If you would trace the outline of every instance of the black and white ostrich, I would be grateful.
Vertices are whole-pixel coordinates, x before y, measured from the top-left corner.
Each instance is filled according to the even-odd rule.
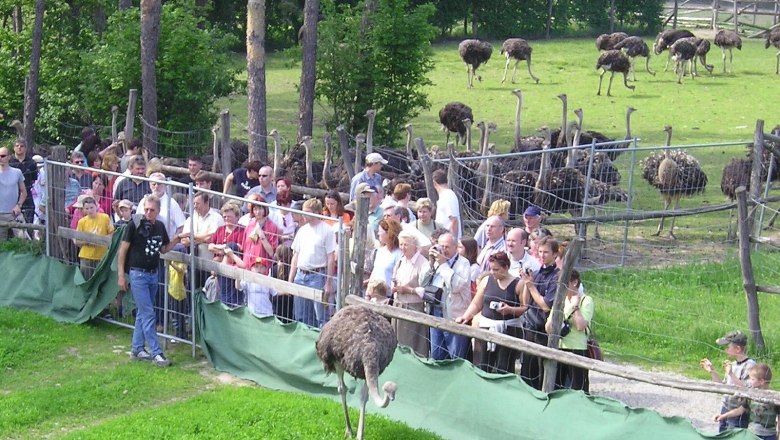
[[[732,202],[736,200],[736,189],[742,185],[749,190],[750,186],[750,179],[752,168],[752,159],[738,159],[734,158],[724,167],[721,180],[721,191]],[[727,235],[727,239],[732,239],[736,233],[736,228],[732,229],[732,221],[734,209],[729,210],[729,221]]]
[[[472,109],[467,105],[461,102],[450,102],[443,107],[439,113],[439,120],[446,132],[445,146],[449,141],[449,137],[451,132],[457,133],[456,143],[466,144],[466,135],[467,129],[463,122],[465,119],[474,120]]]
[[[623,73],[624,79],[624,84],[629,90],[634,90],[635,86],[628,84],[628,74],[630,67],[630,62],[626,54],[621,51],[612,49],[604,52],[599,57],[596,66],[596,70],[601,69],[599,84],[597,95],[601,95],[601,88],[604,74],[609,70],[611,73],[607,94],[607,96],[611,96],[611,87],[615,72]]]
[[[667,147],[671,146],[672,126],[667,126],[663,129],[667,132],[666,148],[663,152],[652,155],[642,161],[643,173],[643,178],[660,192],[664,200],[664,212],[673,205],[675,210],[679,208],[679,201],[684,196],[692,196],[704,191],[708,180],[697,159],[686,152],[678,150],[673,151]],[[676,239],[673,231],[676,217],[672,217],[669,233],[670,238]],[[657,230],[654,235],[660,235],[664,225],[664,217],[662,216]]]
[[[675,63],[675,71],[678,77],[678,84],[682,84],[682,78],[686,71],[687,64],[691,63],[695,64],[695,60],[697,48],[693,41],[686,39],[680,39],[674,42],[669,49],[671,58]],[[693,67],[691,67],[691,79],[695,78],[693,71]]]
[[[670,29],[660,32],[657,36],[653,48],[655,55],[660,55],[663,51],[668,49],[676,40],[683,38],[694,37],[693,33],[687,30]],[[670,53],[665,66],[664,71],[668,70],[671,55]]]
[[[596,47],[599,51],[603,51],[615,49],[615,45],[629,36],[623,32],[616,32],[608,34],[602,34],[597,37],[595,43]]]
[[[615,50],[623,50],[631,62],[630,71],[633,76],[633,81],[636,81],[635,64],[635,57],[645,57],[646,61],[646,71],[655,77],[656,72],[650,69],[649,65],[650,57],[650,50],[646,43],[642,38],[635,36],[630,36],[617,43],[614,47]]]
[[[690,67],[690,72],[691,76],[698,76],[697,65],[696,61],[698,60],[711,75],[715,67],[712,65],[707,63],[706,58],[711,48],[709,40],[696,37],[689,37],[677,40],[670,48],[670,53],[674,58],[675,45],[684,43],[681,42],[688,42],[694,45],[696,49],[693,60],[691,60]],[[675,71],[677,71],[677,64],[675,67]],[[682,75],[686,75],[684,71]]]
[[[467,80],[468,88],[473,88],[473,82],[474,78],[481,82],[481,77],[476,73],[480,65],[487,63],[491,56],[492,52],[492,45],[488,42],[476,39],[468,39],[462,41],[459,45],[459,54],[464,63],[467,65]]]
[[[733,73],[733,49],[735,48],[741,51],[742,45],[742,40],[738,33],[732,30],[721,29],[717,32],[714,39],[714,44],[720,48],[722,52],[723,69],[723,73],[726,73],[726,53],[728,50],[729,62],[731,65],[730,73]]]
[[[363,306],[347,306],[338,311],[323,328],[315,345],[317,354],[321,360],[326,373],[336,373],[346,424],[345,436],[353,436],[346,400],[346,387],[344,381],[344,372],[348,373],[357,379],[365,379],[360,396],[360,412],[357,439],[363,439],[366,403],[370,395],[373,402],[380,408],[385,408],[394,397],[398,386],[393,382],[385,382],[383,386],[384,396],[379,395],[378,377],[392,360],[397,344],[395,332],[387,319]]]
[[[515,83],[518,63],[523,60],[527,62],[527,66],[530,77],[538,84],[540,80],[531,72],[531,57],[533,49],[525,39],[517,38],[511,38],[504,41],[500,53],[506,57],[505,70],[501,81],[502,85],[506,79],[507,73],[511,60],[514,60],[513,74],[511,79],[511,83]]]
[[[776,47],[774,48],[780,49],[780,27],[775,27],[768,32],[766,36],[765,44],[765,48],[769,49],[770,45]],[[776,55],[776,74],[780,74],[780,50]]]

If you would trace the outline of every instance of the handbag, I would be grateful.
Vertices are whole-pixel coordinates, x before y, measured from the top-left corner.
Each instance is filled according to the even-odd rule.
[[[587,349],[588,357],[595,360],[603,361],[603,353],[595,334],[592,329],[590,324],[587,329],[588,336],[587,343]]]

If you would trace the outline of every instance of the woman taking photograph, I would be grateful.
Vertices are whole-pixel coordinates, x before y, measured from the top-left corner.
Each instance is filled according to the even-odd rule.
[[[428,263],[425,257],[418,252],[418,241],[415,235],[407,231],[402,231],[399,236],[399,242],[402,256],[394,268],[393,273],[391,290],[394,298],[393,304],[398,307],[425,313],[423,299],[415,292],[415,287],[419,286],[420,275],[428,271]],[[428,326],[399,319],[393,319],[392,324],[396,332],[398,343],[409,347],[419,356],[425,358],[429,357]]]
[[[257,203],[252,203],[251,208],[253,217],[250,221],[245,230],[242,248],[244,253],[243,258],[243,268],[250,268],[257,258],[262,258],[272,260],[279,241],[279,230],[274,223],[267,218],[268,208],[264,205]],[[261,198],[257,201],[263,202],[265,200]]]
[[[476,314],[481,312],[478,327],[518,338],[522,338],[521,321],[520,317],[529,307],[520,304],[520,298],[523,291],[523,286],[519,279],[509,274],[510,260],[506,253],[499,252],[488,257],[489,275],[482,278],[477,288],[476,295],[464,314],[456,319],[456,323],[468,323]],[[479,340],[474,340],[474,364],[486,372],[495,373],[514,373],[518,352],[509,348]]]
[[[584,357],[588,356],[587,350],[588,328],[594,313],[594,303],[592,297],[581,294],[579,290],[581,282],[579,271],[572,270],[567,287],[567,292],[563,309],[564,322],[568,322],[569,330],[566,335],[561,334],[559,349]],[[564,388],[583,391],[589,394],[589,369],[577,367],[558,362],[555,385],[556,389]],[[552,332],[551,317],[548,317],[545,328],[548,334]]]

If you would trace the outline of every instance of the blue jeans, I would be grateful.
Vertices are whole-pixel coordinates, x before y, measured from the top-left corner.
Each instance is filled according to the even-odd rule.
[[[153,306],[155,297],[157,294],[159,277],[157,273],[148,273],[137,270],[130,269],[129,279],[130,287],[137,308],[135,324],[132,339],[132,352],[137,353],[144,349],[145,344],[148,345],[149,353],[153,356],[164,353],[159,343],[156,331],[156,323],[155,312]]]
[[[295,296],[293,302],[293,316],[296,321],[304,323],[312,327],[322,328],[329,318],[328,307],[321,303],[316,303],[312,300]],[[300,285],[320,289],[324,288],[326,278],[324,274],[298,270],[294,279],[294,283]]]
[[[743,428],[747,428],[749,423],[749,413],[745,411],[741,416],[724,419],[719,422],[719,433],[728,430],[726,429]],[[727,411],[726,407],[722,406],[720,414],[722,414]]]
[[[464,336],[437,329],[431,327],[430,331],[431,345],[431,352],[433,360],[439,360],[465,358],[469,344],[469,338]],[[440,307],[433,308],[433,315],[437,317],[443,317],[442,311]]]

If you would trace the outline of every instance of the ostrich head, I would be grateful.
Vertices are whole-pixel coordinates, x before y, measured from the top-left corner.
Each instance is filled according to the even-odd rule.
[[[413,125],[410,123],[406,123],[408,124],[405,124],[404,129],[409,133],[409,137],[413,135]]]
[[[516,96],[518,99],[522,99],[522,91],[519,89],[514,89],[512,92],[512,94]]]
[[[395,399],[395,395],[397,391],[397,386],[396,382],[388,381],[383,384],[383,390],[389,401],[393,401]]]
[[[19,137],[22,137],[23,135],[24,128],[22,123],[18,120],[13,120],[9,125],[9,127],[15,128]]]

